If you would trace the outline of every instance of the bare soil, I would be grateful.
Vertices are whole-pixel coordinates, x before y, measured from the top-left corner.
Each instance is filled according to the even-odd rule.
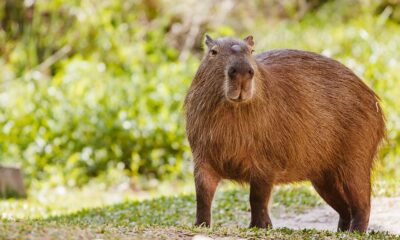
[[[305,210],[299,213],[297,212],[286,212],[288,210],[276,208],[272,209],[272,221],[275,228],[285,227],[295,229],[312,228],[320,230],[327,230],[336,231],[338,219],[338,215],[332,208],[327,205],[323,205]],[[372,201],[372,210],[370,218],[369,231],[386,231],[393,234],[400,234],[400,197],[394,197],[390,198],[374,198]]]

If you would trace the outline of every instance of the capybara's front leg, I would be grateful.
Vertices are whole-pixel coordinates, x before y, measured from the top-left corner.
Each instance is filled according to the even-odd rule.
[[[267,228],[272,228],[272,223],[268,211],[268,204],[272,189],[272,183],[265,181],[259,182],[261,181],[254,181],[250,183],[250,194],[251,216],[251,220],[250,227]]]
[[[211,206],[215,191],[217,187],[220,180],[220,177],[215,173],[211,167],[204,163],[200,163],[203,165],[196,164],[194,171],[195,183],[196,193],[197,209],[195,226],[204,226],[209,227],[211,223]]]

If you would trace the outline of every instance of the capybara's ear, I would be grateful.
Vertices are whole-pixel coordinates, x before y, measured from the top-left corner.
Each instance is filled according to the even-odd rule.
[[[243,39],[249,46],[253,47],[254,45],[253,37],[254,36],[251,35],[247,36],[247,37]]]
[[[209,47],[207,48],[211,48],[215,45],[215,41],[207,34],[205,36],[205,44]]]

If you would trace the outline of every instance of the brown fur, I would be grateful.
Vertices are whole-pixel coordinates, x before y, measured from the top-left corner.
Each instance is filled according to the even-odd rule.
[[[375,93],[350,70],[339,62],[311,52],[285,49],[268,51],[254,56],[251,51],[253,41],[228,38],[213,40],[207,36],[206,43],[210,49],[218,49],[216,54],[206,54],[192,82],[185,101],[187,132],[195,163],[195,178],[197,197],[197,217],[196,224],[210,225],[211,217],[210,211],[213,195],[220,179],[230,179],[238,182],[250,184],[250,202],[252,210],[251,227],[271,227],[271,221],[268,215],[267,204],[273,184],[310,180],[321,197],[340,214],[339,230],[366,231],[369,219],[371,186],[371,171],[378,146],[385,134],[385,122],[378,98]],[[238,102],[233,102],[226,98],[239,81],[227,77],[227,69],[233,66],[238,60],[254,69],[254,78],[242,77],[253,83],[251,98]],[[232,51],[231,45],[241,45],[242,52]]]

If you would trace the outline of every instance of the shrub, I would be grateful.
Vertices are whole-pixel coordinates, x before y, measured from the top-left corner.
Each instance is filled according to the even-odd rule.
[[[278,15],[275,20],[265,16],[266,12],[258,10],[267,8],[273,13],[270,4],[242,2],[236,8],[224,2],[226,9],[221,9],[216,6],[200,5],[217,16],[200,18],[193,2],[176,0],[176,8],[163,1],[118,1],[110,0],[88,1],[24,1],[35,5],[23,7],[18,1],[7,1],[0,3],[0,42],[6,42],[0,46],[0,162],[21,163],[29,181],[50,179],[54,184],[84,185],[90,178],[107,173],[107,169],[123,168],[127,175],[163,179],[182,177],[190,171],[190,152],[185,138],[182,105],[184,95],[199,62],[199,47],[202,41],[202,34],[207,30],[216,36],[229,34],[242,35],[254,33],[257,51],[275,48],[299,48],[321,53],[339,60],[355,71],[381,96],[384,109],[387,114],[388,141],[381,150],[377,176],[386,180],[399,179],[400,172],[396,167],[400,162],[400,113],[398,100],[400,88],[399,68],[400,34],[399,25],[391,20],[395,17],[385,1],[362,4],[357,1],[312,1],[308,4],[300,6],[294,1],[276,5]]]

